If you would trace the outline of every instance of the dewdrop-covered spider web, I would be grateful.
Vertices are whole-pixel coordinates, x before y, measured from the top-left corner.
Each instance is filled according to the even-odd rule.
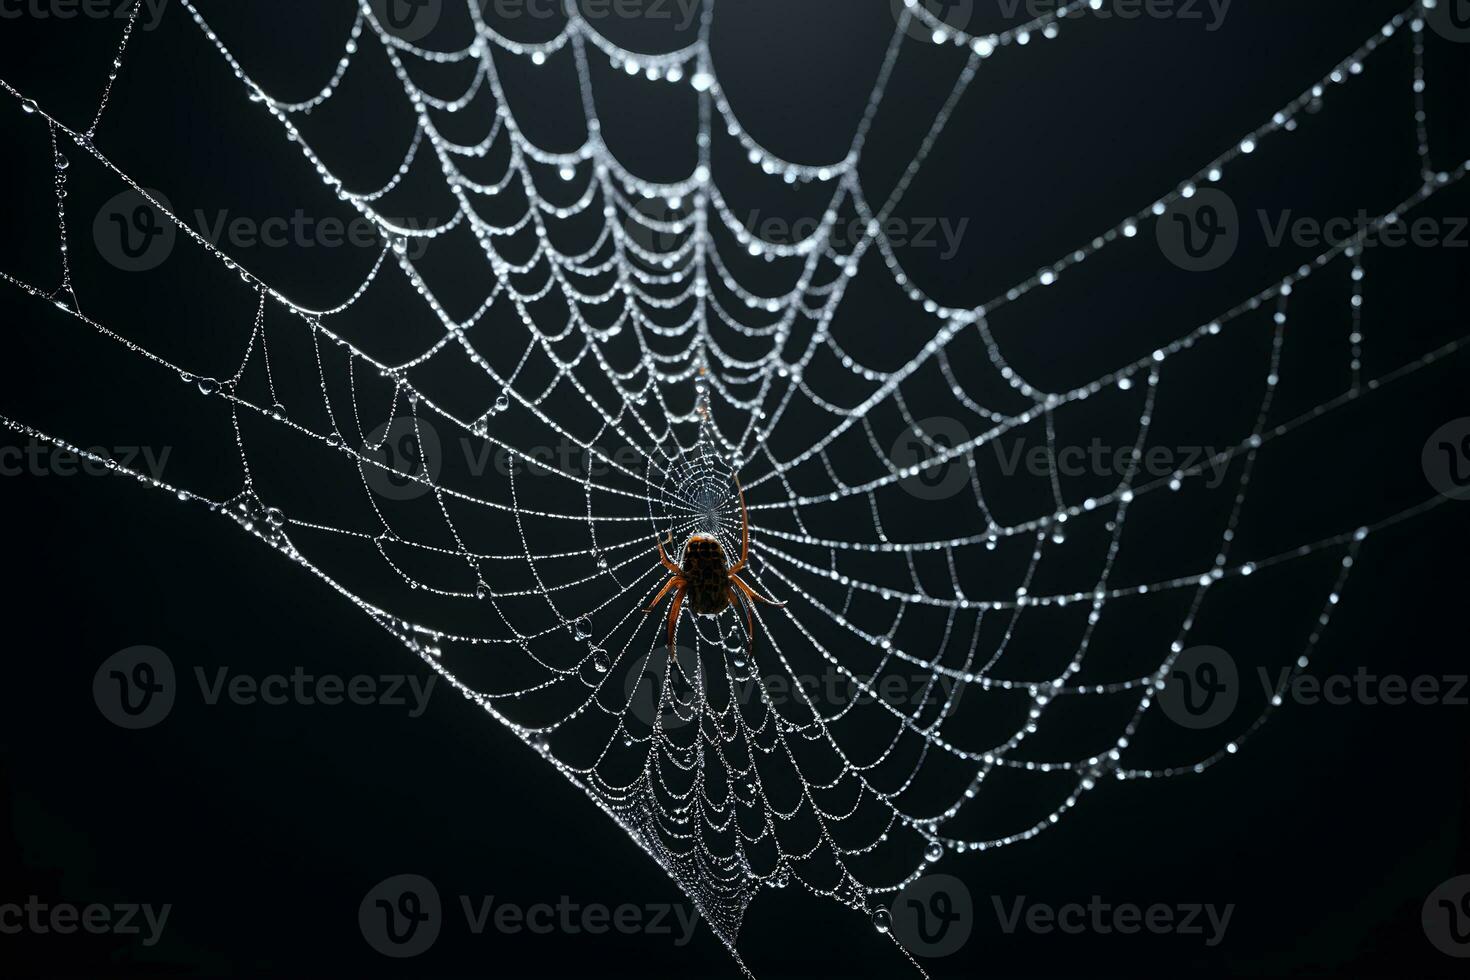
[[[474,4],[444,4],[461,46],[422,48],[364,0],[325,85],[308,100],[279,100],[210,24],[204,4],[180,3],[303,168],[380,231],[384,245],[364,280],[342,283],[340,304],[310,309],[209,241],[110,154],[102,114],[80,129],[4,84],[26,115],[21,132],[56,153],[62,285],[6,282],[57,307],[42,314],[107,338],[153,380],[187,391],[239,457],[228,494],[135,472],[138,479],[230,518],[362,608],[575,783],[669,873],[733,952],[746,908],[763,888],[797,886],[853,906],[886,932],[891,896],[947,856],[1027,841],[1058,822],[1100,784],[1198,773],[1239,749],[1281,703],[1285,684],[1309,663],[1365,539],[1443,501],[1383,515],[1364,503],[1362,525],[1248,554],[1237,549],[1258,462],[1332,414],[1459,351],[1458,339],[1374,374],[1364,365],[1365,239],[1465,177],[1466,167],[1435,168],[1424,127],[1424,9],[1411,5],[1241,139],[1225,133],[1221,154],[1088,241],[1056,243],[1060,257],[1024,281],[964,308],[939,303],[910,276],[886,229],[967,90],[993,59],[1024,58],[1028,44],[1065,43],[1085,3],[1001,34],[971,37],[915,4],[900,17],[847,154],[831,160],[788,162],[746,132],[710,51],[716,4],[704,0],[695,44],[650,55],[611,42],[570,0],[553,36],[531,44],[500,34]],[[1003,320],[1037,293],[1064,288],[1076,267],[1145,234],[1175,207],[1228,180],[1241,158],[1270,153],[1396,44],[1411,49],[1422,177],[1417,190],[1357,234],[1269,282],[1244,283],[1233,305],[1152,349],[1122,350],[1106,370],[1059,388],[1024,375],[1009,362]],[[66,153],[120,190],[131,188],[175,226],[179,244],[230,275],[216,295],[221,319],[239,327],[236,367],[225,373],[110,327],[107,301],[71,270],[65,189],[84,178]],[[1203,752],[1165,764],[1131,762],[1130,749],[1216,592],[1306,567],[1332,570],[1292,593],[1312,614],[1275,694]],[[756,606],[753,637],[740,610],[678,620],[677,657],[666,654],[663,615],[642,612],[666,579],[653,540],[711,533],[739,554],[738,473],[749,501],[751,585],[788,606]],[[688,94],[696,117],[688,175],[670,182],[640,178],[602,141],[596,72],[610,64],[632,82]],[[372,62],[397,87],[382,93],[411,119],[398,170],[378,188],[349,185],[310,126]],[[866,139],[900,60],[930,56],[930,44],[960,47],[969,58],[891,187],[868,188],[859,177]],[[1142,466],[1160,424],[1218,351],[1240,341],[1256,352],[1209,449],[1162,475]],[[1293,297],[1312,286],[1338,297],[1341,386],[1280,410]],[[714,160],[717,142],[734,142],[755,178],[823,200],[808,234],[770,242],[739,218]],[[581,142],[553,151],[527,136],[502,85],[505,66],[522,62],[575,77]],[[1118,422],[1124,465],[1089,482],[999,470],[1012,445],[1056,447],[1101,417]],[[1149,576],[1123,573],[1133,515],[1159,500],[1183,501],[1208,482],[1189,522],[1199,539],[1181,567]],[[908,310],[902,326],[881,333],[846,298],[862,287],[890,290]],[[404,222],[396,194],[437,193],[439,221]],[[1163,632],[1109,649],[1106,630],[1142,616]],[[76,449],[86,435],[44,431],[8,417],[8,427]],[[475,303],[444,299],[446,276],[477,291]],[[1016,808],[983,807],[1031,778]]]

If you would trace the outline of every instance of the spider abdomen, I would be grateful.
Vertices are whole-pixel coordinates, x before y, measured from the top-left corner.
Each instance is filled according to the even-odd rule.
[[[730,578],[727,558],[721,544],[712,537],[695,536],[687,543],[683,557],[682,574],[687,584],[687,604],[695,614],[712,615],[719,613],[729,605]]]

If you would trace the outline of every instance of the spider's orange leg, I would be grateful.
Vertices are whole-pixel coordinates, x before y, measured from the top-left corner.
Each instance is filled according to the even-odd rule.
[[[648,607],[643,610],[644,614],[652,613],[656,608],[671,588],[682,588],[686,582],[679,576],[674,576],[669,578],[665,584],[655,597]]]
[[[785,607],[787,602],[780,602],[767,598],[759,594],[755,590],[736,575],[732,573],[730,576],[731,583],[738,587],[744,594],[752,600],[757,601],[779,608]]]
[[[742,542],[740,559],[729,570],[732,575],[742,569],[748,561],[749,541],[748,512],[739,479],[738,474],[734,474],[734,479],[741,508],[742,522]]]
[[[662,540],[656,536],[655,540],[659,555],[662,565],[671,571],[676,575],[682,575],[682,569],[668,557],[664,549]],[[669,533],[669,540],[671,545],[673,540],[672,533]]]
[[[669,649],[671,657],[676,657],[675,646],[675,635],[678,616],[686,595],[686,584],[680,579],[680,585],[674,596],[668,617],[668,634]]]

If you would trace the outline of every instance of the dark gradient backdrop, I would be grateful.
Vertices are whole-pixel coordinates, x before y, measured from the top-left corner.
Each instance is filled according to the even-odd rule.
[[[643,906],[681,901],[678,890],[609,820],[469,702],[438,689],[420,717],[390,706],[212,706],[184,697],[164,724],[136,733],[109,725],[92,701],[92,676],[107,655],[139,643],[167,650],[182,672],[319,673],[428,676],[416,659],[320,582],[203,511],[113,477],[0,477],[0,526],[7,563],[0,703],[0,901],[172,904],[159,944],[114,936],[0,935],[0,976],[736,977],[734,965],[705,928],[685,947],[666,935],[469,932],[458,899]],[[1470,870],[1466,838],[1466,706],[1292,705],[1239,757],[1199,778],[1103,788],[1057,828],[1024,845],[947,862],[976,897],[975,933],[959,953],[927,964],[935,977],[1110,976],[1455,976],[1462,967],[1425,940],[1420,905],[1439,882]],[[1322,74],[1398,9],[1397,0],[1236,0],[1219,25],[1169,18],[1070,25],[1060,40],[1001,54],[983,69],[899,214],[970,222],[954,255],[909,249],[916,276],[944,301],[979,302],[1090,237],[1216,155]],[[97,145],[177,204],[263,219],[288,207],[344,214],[222,65],[181,7],[135,36]],[[846,145],[894,20],[887,0],[722,0],[713,37],[720,76],[753,132],[792,159],[828,158]],[[135,364],[64,316],[7,285],[0,288],[0,412],[87,445],[187,445],[209,430],[214,457],[179,458],[180,476],[228,493],[235,453]],[[1184,274],[1147,248],[1093,263],[1042,299],[1010,309],[995,325],[1013,360],[1041,379],[1094,376],[1177,334],[1289,270],[1296,260],[1255,233],[1220,275]],[[1439,424],[1468,414],[1463,352],[1332,421],[1271,460],[1251,518],[1287,541],[1350,528],[1429,497],[1419,451]],[[1443,676],[1465,673],[1466,504],[1451,504],[1370,542],[1322,648],[1321,671]],[[1407,41],[1401,39],[1323,113],[1234,172],[1241,209],[1331,216],[1381,210],[1416,187]],[[82,307],[131,337],[194,331],[203,357],[219,324],[243,325],[252,311],[186,270],[141,285],[89,256],[92,219],[118,185],[71,149],[70,206]],[[1379,373],[1464,331],[1468,250],[1405,248],[1370,259],[1368,372]],[[761,978],[903,977],[902,961],[849,911],[786,890],[753,905],[742,943]],[[91,116],[121,21],[35,16],[58,5],[0,5],[0,75],[74,125]],[[346,1],[207,0],[200,6],[273,91],[300,98],[321,84],[352,15]],[[1199,937],[1004,933],[991,896],[1058,904],[1099,895],[1112,902],[1234,904],[1224,942],[1208,948]],[[5,219],[0,269],[48,287],[56,281],[49,149],[9,97],[0,99]],[[863,168],[875,198],[893,183],[963,62],[959,52],[916,45],[905,51]],[[453,921],[426,955],[395,962],[363,942],[356,909],[369,887],[398,872],[433,879]],[[642,174],[667,179],[688,173],[691,123],[599,68],[610,143]],[[1275,601],[1235,602],[1218,611],[1241,645],[1291,651],[1320,603],[1323,561],[1282,582]],[[1432,137],[1442,167],[1468,156],[1466,45],[1429,38]],[[249,266],[308,303],[337,298],[371,261],[371,250],[343,248],[302,261],[287,250],[251,252]],[[1342,386],[1342,284],[1291,321],[1333,354],[1290,355],[1308,405]],[[1186,417],[1254,397],[1259,349],[1220,352]],[[521,81],[522,118],[542,143],[565,142],[571,89]],[[324,125],[383,134],[382,161],[401,152],[402,108],[359,96]],[[691,38],[674,24],[634,18],[604,24],[620,42],[652,50]],[[929,330],[899,303],[871,300],[871,350],[882,353],[885,331]],[[763,206],[762,183],[728,169],[729,194],[744,210]],[[1157,518],[1151,546],[1165,564],[1189,520]],[[1438,197],[1428,212],[1447,219],[1470,213],[1463,186]],[[1004,8],[976,1],[973,22],[1005,26]],[[483,265],[467,267],[464,295],[483,294]],[[380,174],[367,152],[338,166]],[[222,374],[239,348],[217,351]]]

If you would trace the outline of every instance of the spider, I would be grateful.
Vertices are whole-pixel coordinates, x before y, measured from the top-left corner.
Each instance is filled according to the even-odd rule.
[[[652,613],[672,589],[674,594],[667,619],[670,655],[675,656],[675,635],[678,615],[686,599],[695,615],[715,615],[734,603],[738,607],[743,598],[746,607],[748,636],[753,650],[753,602],[760,602],[779,608],[787,605],[761,595],[739,577],[739,573],[747,563],[749,555],[748,515],[742,489],[737,475],[735,481],[741,507],[742,533],[740,560],[729,566],[724,549],[716,538],[701,534],[692,535],[685,547],[682,567],[670,559],[664,549],[664,543],[656,536],[655,541],[661,563],[672,574],[644,613]],[[672,546],[673,538],[671,531],[667,540]]]

